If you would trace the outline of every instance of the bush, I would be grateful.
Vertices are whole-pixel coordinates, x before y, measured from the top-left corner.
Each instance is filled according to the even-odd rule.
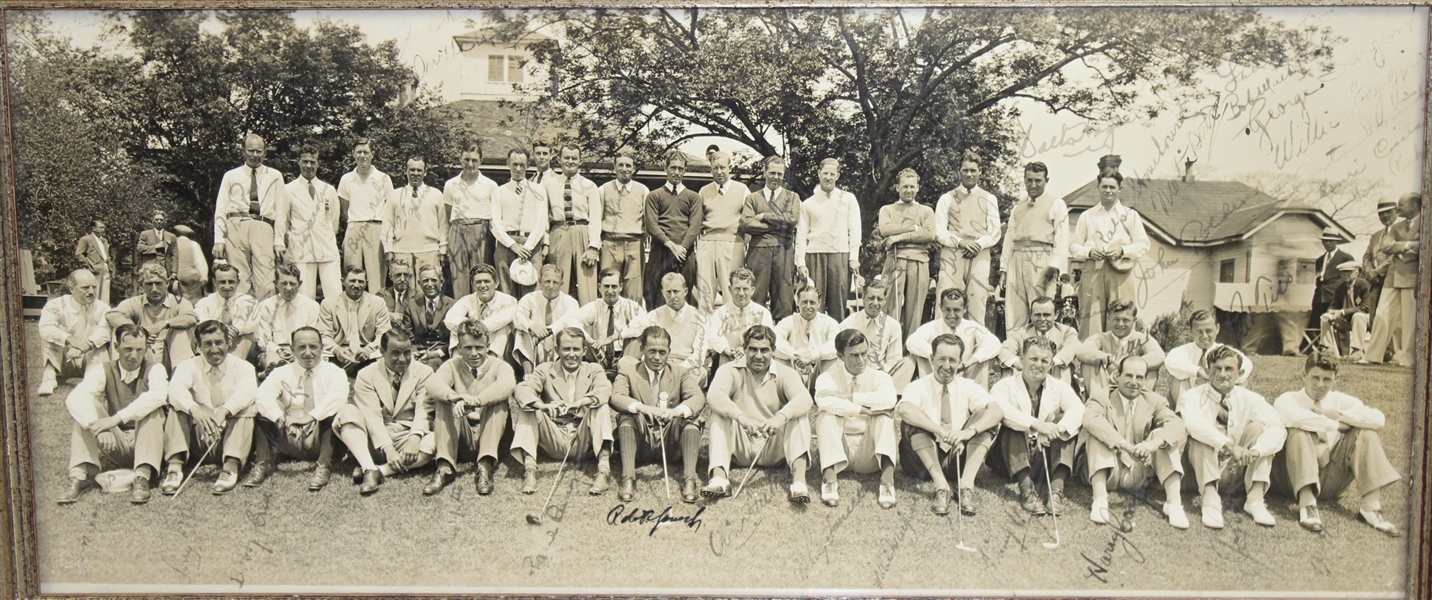
[[[1193,311],[1192,303],[1188,301],[1183,301],[1178,312],[1161,315],[1155,318],[1149,328],[1148,332],[1161,346],[1166,351],[1188,342],[1190,340],[1187,322]]]

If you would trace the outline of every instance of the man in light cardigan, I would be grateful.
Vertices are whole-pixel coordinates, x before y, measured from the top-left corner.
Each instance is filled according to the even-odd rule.
[[[423,183],[428,168],[422,157],[408,159],[406,166],[407,185],[393,190],[382,214],[381,236],[387,264],[391,265],[398,260],[404,260],[411,266],[410,273],[423,265],[440,266],[446,261],[449,225],[449,210],[440,191]]]
[[[859,202],[853,194],[836,187],[840,174],[840,162],[833,157],[821,160],[818,174],[819,184],[811,197],[802,202],[802,219],[798,222],[795,246],[795,259],[800,280],[810,279],[824,300],[825,312],[837,321],[843,321],[847,316],[846,302],[850,291],[852,273],[856,273],[856,285],[861,285],[863,281],[858,274],[861,243],[862,221]]]
[[[712,181],[701,189],[702,209],[701,233],[695,249],[697,270],[696,291],[697,305],[703,312],[710,313],[718,306],[717,296],[723,304],[732,300],[727,285],[730,273],[742,267],[746,254],[745,239],[738,231],[745,199],[751,193],[747,186],[730,178],[730,155],[719,150],[710,156]]]
[[[963,291],[968,299],[969,318],[985,326],[985,314],[991,289],[990,276],[990,250],[1000,239],[1002,234],[998,203],[991,193],[978,187],[978,181],[981,173],[979,161],[968,152],[961,162],[960,173],[961,183],[938,199],[934,212],[934,234],[940,246],[940,269],[936,294],[946,289],[954,288]]]

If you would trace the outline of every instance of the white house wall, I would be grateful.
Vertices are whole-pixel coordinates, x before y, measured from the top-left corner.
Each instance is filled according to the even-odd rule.
[[[1185,299],[1194,303],[1195,308],[1212,307],[1212,283],[1214,279],[1207,252],[1199,250],[1168,245],[1152,238],[1150,250],[1141,260],[1131,273],[1135,283],[1135,301],[1139,308],[1139,313],[1146,322],[1150,322],[1158,316],[1177,312]]]
[[[425,66],[426,70],[421,77],[425,83],[441,84],[441,96],[445,104],[461,100],[524,100],[532,97],[517,92],[510,82],[488,82],[488,55],[522,56],[526,61],[524,83],[530,84],[536,81],[543,81],[547,76],[544,66],[531,61],[531,54],[526,48],[510,45],[480,44],[465,52],[455,53],[449,58]]]
[[[1321,227],[1311,219],[1300,215],[1282,217],[1261,229],[1246,241],[1251,248],[1251,262],[1249,268],[1249,281],[1255,281],[1262,277],[1276,279],[1278,275],[1278,261],[1283,260],[1314,260],[1324,252],[1320,241]]]

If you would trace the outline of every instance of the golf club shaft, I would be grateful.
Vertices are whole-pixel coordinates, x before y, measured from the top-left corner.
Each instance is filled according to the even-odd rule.
[[[540,512],[538,513],[539,519],[545,516],[545,512],[550,504],[552,498],[565,470],[565,466],[573,444],[569,443],[566,450],[558,472],[548,496]]]
[[[1055,545],[1059,544],[1060,540],[1058,526],[1057,515],[1053,505],[1053,492],[1049,467],[1048,456],[1048,446],[1041,450],[1044,466],[1047,492],[1050,500],[1049,512],[1053,520],[1055,531]]]
[[[743,480],[732,497],[734,498],[738,496],[754,472],[760,457],[764,455],[764,451],[771,438],[768,436],[764,440],[760,449],[753,459]]]
[[[197,471],[207,457],[217,445],[220,439],[218,436],[210,444],[194,467],[186,477],[182,480],[173,497],[177,497],[184,489],[189,481]]]
[[[662,458],[663,476],[667,500],[671,500],[669,476],[666,447],[667,424],[662,426],[660,434],[660,442]]]

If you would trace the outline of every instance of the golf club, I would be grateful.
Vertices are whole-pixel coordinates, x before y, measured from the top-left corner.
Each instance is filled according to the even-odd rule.
[[[956,549],[972,553],[977,552],[977,549],[967,546],[963,540],[963,521],[962,510],[958,505],[956,509],[957,515],[958,543]],[[955,464],[956,476],[957,504],[962,504],[962,487],[958,484],[961,478],[960,473],[960,459],[958,455],[952,458]]]
[[[662,458],[663,472],[663,480],[665,485],[666,497],[669,503],[671,499],[669,475],[668,473],[666,445],[667,440],[666,436],[667,432],[667,425],[663,425],[660,434],[660,442]]]
[[[1046,542],[1042,544],[1046,549],[1055,549],[1059,547],[1060,541],[1056,512],[1053,506],[1053,492],[1050,478],[1047,448],[1041,451],[1041,453],[1043,459],[1046,483],[1046,486],[1050,500],[1049,513],[1053,520],[1055,533],[1055,542]]]
[[[177,498],[179,494],[183,491],[189,481],[207,458],[207,457],[217,445],[220,439],[220,435],[216,435],[214,440],[210,444],[199,460],[187,476],[182,480],[180,485],[172,497]]]
[[[562,459],[558,472],[548,496],[541,510],[537,513],[530,513],[526,515],[526,521],[532,525],[541,525],[546,511],[565,470],[565,466],[573,444],[569,443]]]
[[[760,457],[764,454],[765,449],[771,438],[768,435],[763,441],[760,449],[753,459],[743,480],[732,496],[733,498],[738,497],[740,493],[754,472]]]

